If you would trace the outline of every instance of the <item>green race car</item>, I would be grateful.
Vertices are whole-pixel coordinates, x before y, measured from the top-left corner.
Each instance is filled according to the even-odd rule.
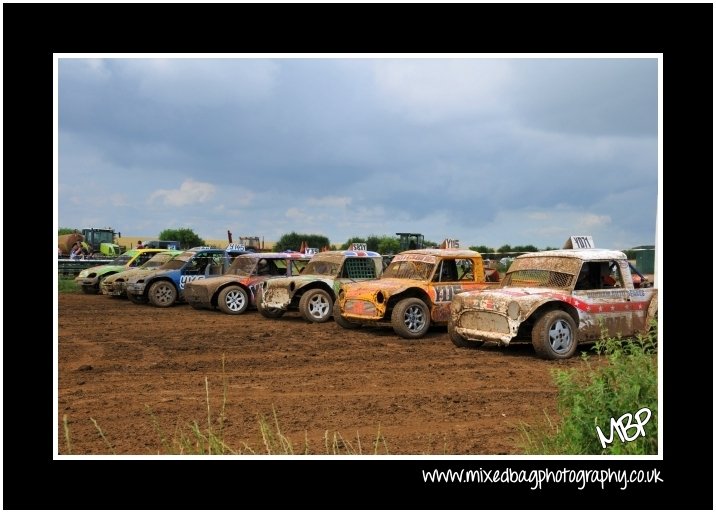
[[[100,293],[101,283],[110,276],[129,269],[136,268],[142,265],[158,253],[166,252],[166,249],[132,249],[127,251],[108,264],[91,267],[81,271],[79,275],[75,278],[75,282],[79,285],[84,293],[89,294],[96,294]]]

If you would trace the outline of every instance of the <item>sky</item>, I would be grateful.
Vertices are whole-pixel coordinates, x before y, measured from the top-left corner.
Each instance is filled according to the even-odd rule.
[[[190,55],[94,55],[55,54],[56,144],[55,182],[57,227],[111,227],[125,235],[156,236],[166,228],[190,228],[204,240],[255,235],[272,242],[289,232],[325,235],[336,246],[353,237],[411,232],[424,234],[427,240],[459,239],[461,246],[533,245],[539,248],[561,247],[571,235],[591,235],[597,247],[619,249],[656,244],[660,225],[660,55],[438,55]]]

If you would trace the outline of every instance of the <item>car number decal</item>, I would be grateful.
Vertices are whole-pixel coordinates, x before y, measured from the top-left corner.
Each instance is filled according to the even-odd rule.
[[[462,285],[439,285],[435,287],[435,303],[444,302],[451,302],[456,294],[462,292]]]
[[[180,278],[179,288],[182,290],[184,289],[186,283],[189,282],[205,278],[205,276],[201,275],[182,275]]]

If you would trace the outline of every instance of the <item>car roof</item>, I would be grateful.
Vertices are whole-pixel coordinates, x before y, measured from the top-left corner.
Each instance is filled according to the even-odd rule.
[[[467,249],[451,248],[447,249],[435,248],[430,248],[426,249],[407,250],[398,254],[403,255],[427,255],[439,257],[449,256],[450,257],[459,257],[466,258],[479,257],[483,256],[479,252]]]
[[[313,256],[314,258],[319,257],[340,257],[347,256],[370,257],[382,257],[379,253],[373,251],[363,250],[333,250],[331,251],[326,251],[315,253]]]
[[[268,252],[264,253],[250,252],[237,256],[237,258],[259,259],[263,258],[274,259],[281,259],[285,258],[290,259],[304,260],[308,260],[314,255],[307,255],[303,253],[295,252]]]
[[[134,248],[126,251],[124,254],[125,255],[135,256],[144,253],[159,253],[166,252],[166,249],[152,248]]]
[[[209,246],[195,246],[184,250],[187,251],[193,251],[210,250],[214,250],[219,249]],[[223,249],[220,251],[224,251]]]
[[[523,254],[516,257],[515,259],[522,259],[532,257],[551,257],[574,258],[586,261],[597,260],[622,259],[626,259],[626,255],[622,251],[606,249],[592,248],[590,249],[563,249],[542,251]]]

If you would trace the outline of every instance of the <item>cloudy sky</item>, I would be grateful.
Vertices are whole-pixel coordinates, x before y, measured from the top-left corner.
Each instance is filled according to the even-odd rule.
[[[659,63],[655,54],[620,58],[500,56],[390,56],[309,55],[294,59],[287,56],[156,56],[152,58],[61,55],[57,57],[56,94],[57,104],[56,221],[59,227],[112,227],[126,235],[156,236],[165,228],[191,228],[203,239],[225,239],[228,229],[235,235],[256,235],[273,242],[287,232],[324,234],[336,245],[356,236],[419,232],[434,241],[457,237],[462,245],[561,247],[570,234],[592,235],[598,247],[621,249],[656,243],[659,188]]]

